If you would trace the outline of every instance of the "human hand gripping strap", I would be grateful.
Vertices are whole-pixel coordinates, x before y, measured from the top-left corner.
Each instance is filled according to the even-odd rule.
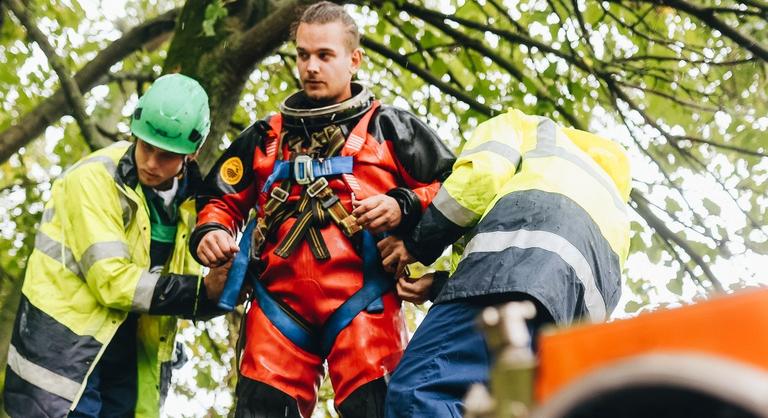
[[[255,218],[250,220],[246,226],[239,244],[240,250],[235,256],[231,267],[228,273],[226,282],[218,303],[219,308],[230,311],[234,309],[244,282],[245,277],[250,261],[252,237],[257,221]]]

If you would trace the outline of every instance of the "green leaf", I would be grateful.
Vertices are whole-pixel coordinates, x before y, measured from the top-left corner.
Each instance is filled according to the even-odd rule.
[[[630,250],[633,252],[642,252],[646,250],[647,248],[646,244],[641,235],[636,233],[631,237],[630,246]]]
[[[745,237],[745,246],[756,253],[764,255],[768,255],[768,240],[760,242],[753,241]]]
[[[424,35],[420,38],[420,43],[423,48],[428,49],[438,45],[442,43],[441,39],[434,34],[431,30],[425,30]]]
[[[653,239],[657,242],[646,250],[645,253],[652,264],[658,264],[661,260],[662,248],[658,243],[659,239]]]
[[[683,210],[681,206],[675,198],[671,197],[667,197],[666,199],[665,197],[665,207],[667,212],[670,213],[677,213]]]
[[[574,97],[575,98],[577,102],[581,100],[585,97],[585,90],[581,85],[580,83],[574,82],[569,82],[568,85],[568,89]]]
[[[629,301],[625,306],[624,311],[628,313],[635,313],[641,309],[644,305],[638,302],[634,301]]]
[[[669,291],[679,296],[682,296],[683,290],[683,282],[682,278],[678,277],[676,277],[667,282],[666,287]]]
[[[536,90],[536,85],[534,81],[529,78],[527,78],[523,80],[523,81],[524,86],[525,84],[526,92],[533,94]]]
[[[390,47],[392,51],[397,51],[401,48],[404,43],[404,39],[400,36],[396,35],[390,35],[389,40]]]
[[[708,198],[703,198],[702,202],[707,211],[711,214],[717,216],[719,216],[721,212],[720,206],[710,199]]]
[[[205,36],[210,37],[215,36],[215,26],[218,20],[222,19],[228,15],[228,10],[224,6],[221,0],[215,2],[208,5],[205,10],[204,15],[205,17],[202,25],[203,27],[203,31]]]
[[[408,21],[403,24],[402,28],[403,32],[412,37],[416,38],[418,34],[419,30],[414,24],[409,21]]]
[[[543,76],[548,79],[555,79],[557,76],[557,64],[555,63],[551,63],[543,73]]]
[[[441,77],[447,72],[448,68],[448,67],[444,61],[440,59],[434,59],[432,62],[431,66],[430,71],[439,77]]]

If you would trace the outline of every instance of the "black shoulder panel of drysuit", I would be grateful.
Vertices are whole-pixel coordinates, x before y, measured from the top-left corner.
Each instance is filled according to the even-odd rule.
[[[422,183],[442,182],[450,173],[456,158],[450,149],[441,141],[436,132],[414,115],[407,111],[390,106],[381,106],[373,117],[368,128],[369,133],[375,138],[381,141],[385,140],[392,142],[396,157],[405,170],[413,179]]]
[[[212,198],[221,198],[222,196],[237,195],[253,184],[255,174],[252,170],[256,148],[263,146],[264,138],[269,127],[266,121],[259,120],[240,133],[237,137],[217,160],[214,165],[204,178],[202,186],[198,191],[196,198],[196,206],[199,213],[208,201]],[[232,157],[238,157],[242,163],[243,171],[242,176],[238,182],[232,185],[222,180],[220,174],[221,166]]]
[[[190,252],[195,260],[200,262],[197,256],[197,248],[204,235],[215,229],[220,229],[233,234],[233,225],[242,222],[247,216],[248,212],[255,203],[257,196],[255,192],[255,173],[253,169],[256,150],[264,147],[264,139],[271,128],[266,120],[260,120],[244,130],[218,159],[212,168],[205,177],[196,195],[196,205],[198,216],[198,222],[190,237],[189,244]],[[224,182],[220,174],[221,168],[224,163],[234,157],[238,158],[241,162],[243,170],[240,180],[234,184]],[[206,215],[203,208],[213,200],[216,214],[212,220],[203,220]]]

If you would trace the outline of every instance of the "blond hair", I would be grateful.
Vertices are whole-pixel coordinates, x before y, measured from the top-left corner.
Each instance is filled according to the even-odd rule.
[[[298,26],[303,23],[310,24],[326,24],[335,22],[339,22],[344,26],[346,37],[346,42],[350,51],[353,51],[359,47],[360,43],[360,34],[357,26],[354,20],[346,11],[343,6],[327,1],[321,1],[306,8],[299,19],[291,27],[292,37],[295,42]]]

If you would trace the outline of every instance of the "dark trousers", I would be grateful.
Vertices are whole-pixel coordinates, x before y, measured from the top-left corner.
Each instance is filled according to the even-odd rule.
[[[434,305],[416,331],[389,383],[385,406],[387,418],[408,418],[461,417],[463,413],[463,399],[470,385],[477,382],[488,383],[491,358],[483,336],[476,327],[476,318],[485,307],[504,301],[526,299],[527,295],[513,294],[501,299],[464,300],[448,302]],[[539,313],[535,319],[529,323],[529,330],[535,335],[541,325],[552,321],[551,315],[536,301]]]
[[[134,416],[138,393],[137,382],[137,318],[136,314],[130,314],[126,320],[120,327],[88,379],[85,390],[76,407],[68,416],[72,418],[129,418]]]

